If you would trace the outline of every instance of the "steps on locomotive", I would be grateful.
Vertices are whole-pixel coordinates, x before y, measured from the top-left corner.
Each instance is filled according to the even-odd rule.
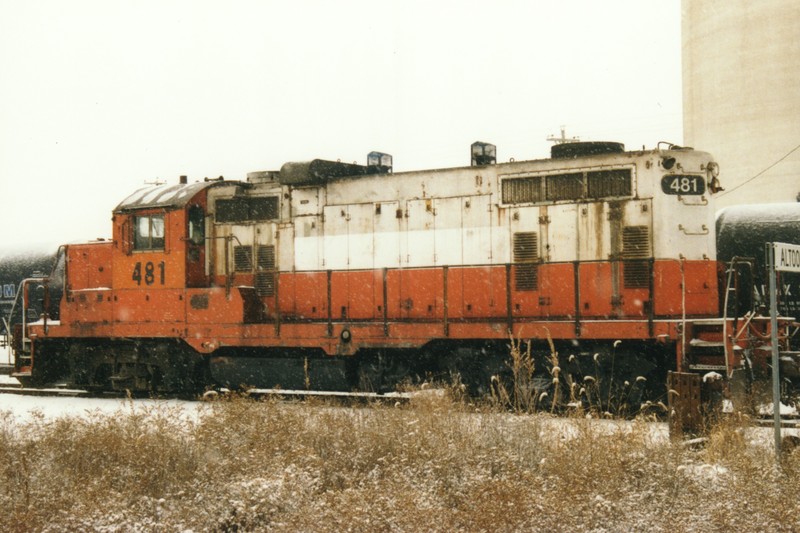
[[[15,372],[15,365],[11,365],[8,373],[12,377],[25,379],[26,378],[30,378],[31,374],[30,370],[32,363],[32,358],[29,356],[17,354],[18,367],[22,370]],[[7,373],[5,372],[0,372],[1,373]]]
[[[700,372],[716,372],[725,373],[729,369],[725,362],[725,335],[723,319],[705,319],[692,321],[690,337],[686,347],[686,353],[689,370]]]
[[[781,350],[779,354],[780,367],[781,375],[791,380],[795,381],[800,380],[800,351]]]

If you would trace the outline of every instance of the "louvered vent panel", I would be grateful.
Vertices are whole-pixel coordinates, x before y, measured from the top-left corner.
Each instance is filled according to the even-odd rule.
[[[631,196],[633,190],[631,173],[631,169],[615,169],[613,170],[594,171],[587,173],[588,183],[588,197],[593,199],[609,197]]]
[[[276,262],[274,245],[259,245],[257,248],[257,255],[256,260],[257,272],[255,278],[255,288],[259,296],[274,296],[275,292],[275,270]]]
[[[273,220],[279,218],[279,205],[277,196],[270,196],[268,197],[254,197],[249,199],[249,218],[253,220]]]
[[[538,234],[535,232],[520,232],[514,234],[513,240],[514,260],[515,263],[533,262],[538,260]]]
[[[517,291],[534,291],[538,289],[538,265],[534,263],[529,264],[520,264],[515,267],[515,282]]]
[[[570,200],[576,200],[581,198],[584,194],[583,177],[583,173],[574,173],[570,174],[552,175],[546,177],[546,194],[547,200],[553,201]]]
[[[259,296],[274,296],[275,290],[275,271],[263,271],[261,272],[257,272],[255,276],[255,285],[256,291]]]
[[[650,265],[649,261],[625,261],[623,266],[624,272],[624,284],[625,288],[649,288],[650,272]]]
[[[234,268],[236,272],[251,272],[253,269],[253,251],[251,246],[234,246]]]
[[[228,223],[247,223],[266,220],[273,220],[279,218],[279,200],[277,196],[263,197],[244,197],[241,196],[228,199],[218,199],[215,204],[215,218],[216,222]]]
[[[647,226],[628,226],[623,228],[623,259],[641,259],[650,257],[650,238],[649,231]]]
[[[622,255],[624,260],[624,282],[625,288],[645,288],[649,287],[650,274],[650,262],[645,259],[650,259],[650,236],[648,226],[628,226],[623,228],[623,251]]]
[[[538,249],[538,234],[534,232],[520,232],[513,235],[513,247],[515,267],[515,280],[516,290],[521,291],[533,291],[538,289],[538,262],[539,258]]]
[[[275,270],[275,247],[272,245],[260,245],[257,250],[257,268],[259,271],[270,270]]]
[[[530,177],[528,178],[523,178],[507,179],[502,181],[502,195],[503,203],[507,204],[539,202],[543,200],[542,196],[541,177]]]

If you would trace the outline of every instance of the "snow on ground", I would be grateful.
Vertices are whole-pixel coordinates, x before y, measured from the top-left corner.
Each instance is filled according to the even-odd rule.
[[[208,408],[208,404],[181,400],[168,400],[109,398],[74,397],[64,396],[54,397],[28,396],[6,393],[0,393],[0,413],[9,413],[17,422],[23,422],[35,416],[42,418],[46,421],[64,417],[87,416],[94,414],[112,415],[116,413],[129,412],[133,409],[144,411],[154,408],[167,409],[178,413],[188,420],[195,420],[202,411]],[[7,376],[0,376],[0,386],[17,381]]]
[[[194,421],[212,405],[204,402],[171,399],[165,400],[143,399],[70,397],[66,396],[53,397],[25,396],[7,393],[0,393],[0,413],[8,414],[20,423],[35,417],[45,421],[74,416],[82,417],[99,414],[104,415],[113,415],[118,413],[143,412],[154,408],[168,410],[188,420]],[[575,418],[563,418],[540,415],[544,418],[540,422],[561,438],[567,440],[579,437],[581,432],[577,429]],[[593,430],[602,433],[610,433],[636,430],[635,422],[605,419],[586,420],[591,423]],[[765,425],[760,427],[752,427],[746,430],[746,437],[754,444],[768,448],[772,447],[774,435],[772,426]],[[654,444],[670,439],[667,422],[648,422],[650,438]],[[790,435],[800,437],[800,428],[783,428],[781,432],[782,436]],[[0,376],[0,387],[17,381],[7,376]],[[519,420],[518,416],[508,414],[508,421]],[[357,416],[364,416],[362,409],[356,409]],[[292,408],[298,407],[295,403]]]
[[[196,420],[199,414],[210,407],[208,403],[179,400],[169,400],[71,397],[67,396],[51,397],[27,396],[5,393],[0,393],[0,413],[8,413],[20,423],[35,416],[50,420],[62,417],[75,416],[85,416],[98,413],[111,415],[116,413],[129,412],[133,409],[145,410],[154,408],[175,410],[180,413],[189,420]],[[774,435],[772,426],[765,425],[748,430],[748,438],[754,443],[768,447],[772,446]],[[545,422],[564,438],[569,439],[575,436],[574,426],[570,424],[569,419],[556,418]],[[595,429],[602,432],[614,432],[631,425],[630,422],[615,420],[593,420]],[[654,443],[663,441],[669,438],[667,424],[663,422],[652,422],[650,433]],[[10,376],[0,374],[0,387],[19,386],[19,382]],[[783,428],[781,432],[782,436],[800,436],[800,428]],[[781,404],[781,414],[785,416],[797,415],[797,410],[793,407],[788,407]],[[759,411],[762,416],[772,416],[772,403],[760,406]],[[732,412],[732,405],[726,401],[725,412]],[[441,391],[421,391],[417,394],[433,393],[441,393]]]
[[[168,408],[180,408],[189,416],[193,416],[206,407],[204,403],[175,400],[157,400],[141,399],[131,400],[116,398],[51,397],[25,396],[0,393],[0,411],[9,411],[16,417],[21,419],[33,412],[39,413],[47,419],[69,416],[80,416],[94,412],[111,414],[130,408],[132,402],[135,407],[145,409],[156,406]]]
[[[16,379],[9,376],[8,375],[0,374],[0,386],[19,386],[19,383]]]

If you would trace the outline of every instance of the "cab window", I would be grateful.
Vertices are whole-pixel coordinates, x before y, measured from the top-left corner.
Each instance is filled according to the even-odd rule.
[[[134,239],[134,250],[164,250],[164,234],[164,215],[148,215],[146,216],[139,216],[135,217]]]
[[[188,233],[189,240],[192,244],[199,245],[204,243],[205,235],[205,214],[202,208],[198,206],[193,206],[189,208],[188,217]]]

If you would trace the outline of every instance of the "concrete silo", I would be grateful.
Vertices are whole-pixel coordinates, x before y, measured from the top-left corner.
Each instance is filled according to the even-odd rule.
[[[800,2],[793,0],[682,0],[682,45],[684,144],[714,153],[721,167],[721,179],[726,191],[718,196],[719,207],[735,204],[796,201],[800,192],[800,37]]]

